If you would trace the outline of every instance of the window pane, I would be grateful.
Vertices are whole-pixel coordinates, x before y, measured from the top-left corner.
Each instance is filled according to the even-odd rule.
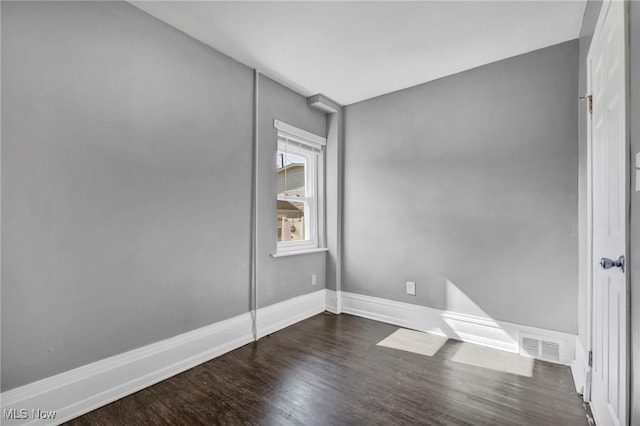
[[[280,195],[301,196],[305,196],[305,172],[306,160],[304,157],[280,150],[277,153],[277,193]]]
[[[277,200],[277,241],[280,242],[305,240],[304,227],[305,229],[304,219],[305,203],[292,201]]]

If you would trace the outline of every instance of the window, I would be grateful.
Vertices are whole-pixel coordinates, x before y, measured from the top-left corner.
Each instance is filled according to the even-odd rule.
[[[278,254],[305,251],[319,248],[319,223],[321,219],[319,214],[322,190],[319,177],[323,162],[323,155],[322,148],[327,143],[325,139],[276,120],[274,124],[278,131],[276,166],[277,192],[276,196],[277,212],[277,227],[276,234]]]

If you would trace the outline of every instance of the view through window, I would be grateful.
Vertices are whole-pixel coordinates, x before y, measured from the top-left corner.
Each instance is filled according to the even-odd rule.
[[[306,190],[306,182],[307,160],[306,156],[289,152],[286,146],[277,152],[277,242],[300,241],[308,239],[305,229],[305,212],[309,210],[308,194]]]

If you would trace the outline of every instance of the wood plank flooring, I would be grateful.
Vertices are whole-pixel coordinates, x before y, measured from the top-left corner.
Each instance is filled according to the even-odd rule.
[[[424,425],[588,425],[581,399],[575,392],[569,368],[535,360],[532,378],[463,364],[452,360],[462,342],[450,340],[432,357],[379,346],[379,342],[399,328],[394,326],[344,314],[338,315],[323,313],[266,337],[71,421],[70,425]]]

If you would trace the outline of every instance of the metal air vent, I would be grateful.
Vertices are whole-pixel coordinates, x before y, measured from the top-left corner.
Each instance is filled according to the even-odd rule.
[[[554,362],[561,362],[562,356],[562,351],[561,342],[551,341],[540,336],[526,335],[521,334],[520,337],[519,353],[525,355],[538,359]]]

